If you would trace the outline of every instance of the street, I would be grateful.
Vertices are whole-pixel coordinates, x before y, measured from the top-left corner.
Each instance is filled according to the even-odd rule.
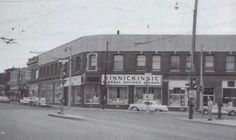
[[[179,120],[179,118],[188,118],[187,113],[175,112],[157,112],[153,113],[143,112],[113,111],[86,109],[67,109],[66,112],[71,114],[84,116],[85,120],[78,121],[52,117],[48,116],[48,113],[58,112],[56,108],[39,108],[16,104],[6,104],[0,103],[0,140],[112,140],[166,140],[235,140],[236,136],[236,131],[235,127],[232,127],[191,122]]]

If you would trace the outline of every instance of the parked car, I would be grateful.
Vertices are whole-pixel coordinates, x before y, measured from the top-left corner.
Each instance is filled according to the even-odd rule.
[[[223,104],[222,108],[221,109],[221,113],[224,114],[231,116],[235,116],[236,114],[236,107],[233,107],[227,104]],[[203,108],[199,110],[203,115],[208,115],[208,108],[209,107],[205,106]],[[217,114],[218,112],[218,106],[216,105],[214,105],[212,111],[213,114]]]
[[[3,103],[9,103],[10,101],[10,99],[6,96],[0,96],[0,102]]]
[[[138,111],[168,111],[168,107],[167,106],[158,104],[154,101],[143,101],[142,103],[132,104],[129,105],[129,109],[131,110]]]
[[[48,107],[49,105],[47,102],[46,98],[40,98],[36,101],[35,106],[39,107],[40,106],[44,107]]]
[[[22,104],[26,104],[31,105],[31,106],[36,104],[36,103],[39,98],[37,97],[22,97],[24,98],[20,100],[21,105]]]

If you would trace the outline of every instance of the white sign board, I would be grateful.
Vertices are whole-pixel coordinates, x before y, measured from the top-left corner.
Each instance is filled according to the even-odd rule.
[[[80,75],[78,76],[71,77],[71,86],[80,85],[82,84],[81,77]],[[65,78],[66,82],[65,81],[64,87],[68,87],[69,85],[69,77]]]
[[[107,74],[106,77],[106,84],[109,85],[144,85],[149,86],[147,85],[154,86],[161,86],[162,80],[162,76],[160,75],[135,75],[119,74]],[[103,73],[101,84],[104,85],[105,80],[105,76]]]
[[[196,90],[189,90],[189,98],[196,98]]]

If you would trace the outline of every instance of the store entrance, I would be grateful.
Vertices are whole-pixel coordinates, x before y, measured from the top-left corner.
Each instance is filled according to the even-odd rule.
[[[206,88],[204,89],[203,98],[203,106],[207,106],[208,104],[208,98],[210,98],[213,102],[214,100],[214,88]]]

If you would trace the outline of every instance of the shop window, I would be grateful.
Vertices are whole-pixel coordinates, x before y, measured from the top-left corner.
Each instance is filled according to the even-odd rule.
[[[128,91],[127,87],[109,87],[108,90],[108,101],[107,99],[108,104],[128,104]]]
[[[226,56],[226,72],[235,72],[235,56]]]
[[[152,57],[152,70],[156,71],[160,71],[161,69],[161,56],[155,55],[153,56]]]
[[[87,70],[94,71],[98,70],[97,69],[97,54],[93,53],[92,54],[88,54],[87,57]]]
[[[123,55],[115,55],[114,57],[113,70],[116,71],[122,71],[123,69]]]
[[[186,57],[186,67],[185,67],[187,72],[189,72],[191,69],[191,56],[189,55],[187,56]]]
[[[210,55],[206,56],[205,57],[205,72],[214,72],[214,56]]]
[[[171,72],[176,72],[180,71],[180,57],[178,56],[171,56],[171,64],[170,68]]]
[[[203,97],[203,106],[207,106],[208,104],[208,98],[210,98],[213,102],[214,100],[214,88],[204,88]]]
[[[161,104],[162,103],[161,100],[162,102],[161,97],[162,99],[161,94],[161,88],[155,87],[136,87],[135,90],[135,97],[134,102],[136,103],[140,103],[147,100],[152,100],[157,102],[157,104]]]
[[[137,58],[137,69],[140,70],[145,70],[146,64],[146,57],[143,55],[138,55]]]
[[[72,97],[73,95],[72,99],[72,103],[75,104],[81,104],[81,95],[80,88],[81,90],[80,86],[74,86],[76,87],[72,87]]]
[[[84,92],[85,100],[85,104],[99,104],[99,100],[100,96],[99,97],[100,92],[99,94],[99,90],[98,86],[86,86]]]
[[[224,88],[223,91],[223,103],[227,104],[231,106],[236,107],[236,88]]]
[[[228,88],[229,87],[235,87],[235,81],[227,81]]]
[[[185,89],[183,88],[176,87],[172,89],[169,89],[169,106],[178,106],[176,107],[181,106],[187,106],[185,103],[185,99],[186,101],[185,96],[186,98],[185,93]]]

